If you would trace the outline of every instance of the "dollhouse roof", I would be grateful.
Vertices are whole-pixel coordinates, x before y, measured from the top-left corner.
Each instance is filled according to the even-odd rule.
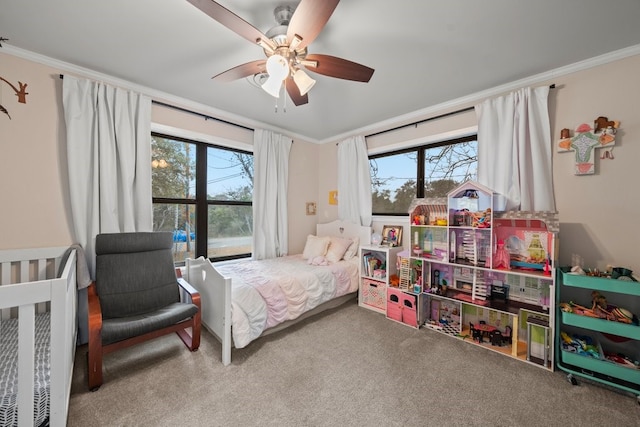
[[[448,203],[446,198],[417,198],[412,201],[409,207],[408,212],[411,218],[415,215],[428,215],[431,213],[438,215],[446,216]]]
[[[459,186],[448,193],[448,197],[456,198],[463,197],[467,190],[475,190],[483,193],[488,196],[492,196],[495,192],[487,187],[474,181],[469,180],[463,183]]]

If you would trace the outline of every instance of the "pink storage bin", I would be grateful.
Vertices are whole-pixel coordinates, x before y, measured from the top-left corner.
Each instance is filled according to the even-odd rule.
[[[402,322],[403,313],[402,310],[402,301],[404,293],[396,288],[389,287],[387,290],[387,310],[386,314],[388,318],[401,322]]]
[[[386,291],[385,293],[386,285],[384,282],[379,282],[368,279],[362,279],[363,284],[362,287],[362,303],[379,309],[384,309],[385,303]]]

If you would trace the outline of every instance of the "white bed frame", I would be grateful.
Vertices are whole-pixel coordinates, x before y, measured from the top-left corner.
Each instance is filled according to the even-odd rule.
[[[0,315],[2,319],[19,317],[18,335],[18,418],[19,426],[32,426],[34,421],[34,369],[35,313],[50,311],[51,336],[50,343],[50,405],[49,422],[52,427],[66,426],[76,346],[76,321],[77,299],[76,270],[76,254],[73,250],[67,258],[61,274],[58,275],[67,247],[34,249],[8,250],[0,251]]]
[[[208,261],[187,259],[186,263],[185,274],[188,282],[200,292],[202,307],[202,325],[214,335],[222,343],[222,362],[225,366],[231,363],[232,338],[231,333],[231,299],[232,279],[224,276]],[[334,221],[330,223],[317,225],[317,236],[336,236],[348,238],[359,237],[361,245],[369,244],[371,236],[371,227],[366,227],[342,221]],[[354,294],[350,294],[327,302],[304,314],[297,319],[269,329],[263,332],[262,336],[277,331],[327,309],[335,307],[351,298]]]

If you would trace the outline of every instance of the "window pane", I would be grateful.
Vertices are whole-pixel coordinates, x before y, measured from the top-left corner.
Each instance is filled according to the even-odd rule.
[[[208,257],[211,258],[232,256],[251,253],[253,225],[252,212],[252,206],[214,205],[210,205],[208,212]]]
[[[370,159],[370,168],[372,183],[372,209],[374,213],[381,214],[407,214],[411,202],[416,196],[417,158],[416,152],[404,153]]]
[[[169,231],[173,232],[174,245],[173,246],[174,262],[184,262],[186,257],[195,258],[195,241],[196,237],[195,228],[195,205],[185,204],[161,204],[157,203],[153,205],[153,231]]]
[[[252,201],[253,179],[253,156],[249,154],[212,147],[207,147],[207,199],[212,200],[239,201]]]
[[[196,148],[194,144],[174,140],[162,137],[152,134],[152,197],[167,198],[195,199],[195,170]]]
[[[477,141],[473,141],[463,142],[432,148],[425,149],[425,197],[429,198],[434,197],[446,197],[448,192],[467,180],[477,180]]]

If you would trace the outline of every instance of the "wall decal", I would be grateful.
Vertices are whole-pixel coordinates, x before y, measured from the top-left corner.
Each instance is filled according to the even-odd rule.
[[[27,84],[22,82],[18,81],[19,88],[15,86],[10,82],[4,78],[0,76],[0,80],[7,84],[13,89],[15,93],[18,98],[18,102],[25,104],[26,102],[26,95],[29,95],[26,91]],[[2,105],[0,105],[0,111],[4,113],[11,119],[8,110]]]
[[[329,204],[332,205],[337,205],[338,203],[338,194],[337,190],[333,190],[329,192]]]
[[[558,146],[558,152],[564,152],[575,151],[575,175],[587,175],[595,173],[595,166],[594,161],[595,153],[595,149],[602,148],[606,149],[600,159],[613,159],[613,147],[615,144],[615,135],[619,126],[619,121],[610,121],[607,117],[601,116],[594,120],[593,127],[586,123],[579,125],[575,130],[575,134],[571,138],[569,129],[562,129]]]

